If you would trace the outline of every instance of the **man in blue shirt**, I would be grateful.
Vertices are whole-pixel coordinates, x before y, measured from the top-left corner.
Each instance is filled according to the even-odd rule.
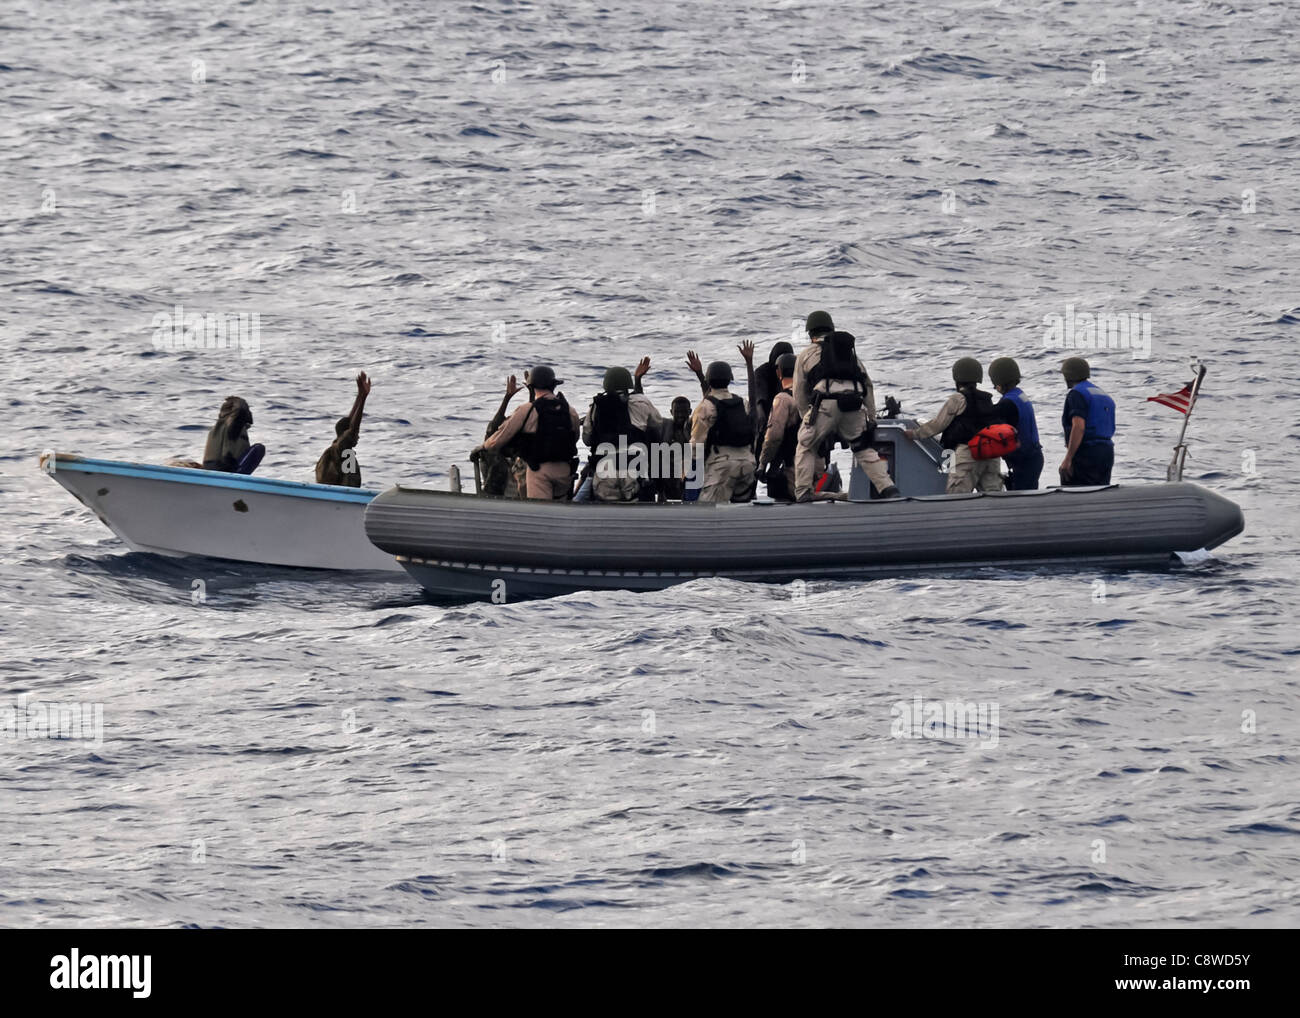
[[[1033,404],[1019,387],[1021,374],[1015,359],[1003,357],[992,361],[989,367],[990,380],[1002,397],[997,405],[1004,421],[1017,429],[1019,445],[1016,451],[1002,457],[1010,471],[1007,483],[1007,490],[1034,490],[1038,488],[1043,464],[1043,457]]]
[[[1090,366],[1084,358],[1070,357],[1063,362],[1061,371],[1069,388],[1062,417],[1066,454],[1059,468],[1061,486],[1081,487],[1110,484],[1114,455],[1112,438],[1115,430],[1115,404],[1112,398],[1090,380]]]

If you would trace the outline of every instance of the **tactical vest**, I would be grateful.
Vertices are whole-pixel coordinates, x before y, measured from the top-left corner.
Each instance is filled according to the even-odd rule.
[[[1013,422],[1018,432],[1021,448],[1029,448],[1040,445],[1040,441],[1033,404],[1018,387],[1011,389],[1003,395],[999,403],[1005,402],[1015,407],[1017,414],[1017,420]]]
[[[853,343],[838,339],[832,342],[831,336],[827,336],[818,344],[821,352],[817,363],[808,370],[806,377],[810,389],[815,389],[820,382],[825,381],[851,382],[855,390],[865,393],[869,380],[867,374],[859,366]]]
[[[519,437],[522,441],[521,456],[532,470],[537,471],[544,462],[571,462],[577,459],[577,442],[570,409],[563,395],[557,394],[552,397],[545,397],[535,400],[530,407],[529,416],[535,413],[537,417],[537,429],[535,433],[521,432]],[[529,420],[526,416],[524,423],[525,428]]]
[[[645,445],[649,443],[649,436],[645,430],[632,425],[630,417],[629,396],[625,393],[600,393],[593,399],[592,443],[593,454],[603,443],[618,448],[620,437],[624,438],[626,447],[640,444]]]
[[[720,447],[750,448],[753,440],[753,429],[752,422],[741,397],[731,396],[725,400],[709,395],[704,398],[714,405],[717,412],[715,421],[706,438],[706,455]]]
[[[959,390],[965,399],[966,407],[945,429],[940,436],[940,445],[946,449],[954,449],[969,442],[979,431],[991,424],[1000,422],[1000,417],[994,408],[991,394],[985,391],[976,389],[971,385],[962,385]]]
[[[1115,404],[1112,398],[1090,380],[1082,380],[1074,385],[1073,390],[1083,396],[1086,405],[1085,426],[1083,443],[1104,441],[1110,443],[1115,431]],[[1072,427],[1071,415],[1067,409],[1062,416],[1063,429],[1067,446]]]

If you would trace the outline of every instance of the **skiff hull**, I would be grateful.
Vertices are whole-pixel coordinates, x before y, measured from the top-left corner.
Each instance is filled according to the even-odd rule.
[[[91,511],[131,549],[168,556],[199,556],[269,565],[336,570],[399,571],[401,566],[367,540],[363,525],[365,506],[377,493],[371,490],[305,483],[195,469],[92,459],[68,454],[45,453],[40,466]]]

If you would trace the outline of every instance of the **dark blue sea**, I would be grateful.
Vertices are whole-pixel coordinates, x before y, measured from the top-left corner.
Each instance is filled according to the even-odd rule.
[[[482,926],[1282,927],[1300,922],[1300,692],[1297,635],[1300,325],[1296,6],[1289,2],[686,3],[631,2],[65,3],[12,0],[0,12],[0,334],[7,414],[0,440],[0,711],[34,700],[100,705],[103,741],[0,737],[0,926]],[[224,396],[249,400],[268,476],[308,480],[362,369],[374,378],[359,453],[367,485],[446,485],[495,412],[506,375],[549,361],[584,408],[608,365],[653,358],[646,391],[660,407],[697,390],[684,353],[740,364],[737,343],[755,340],[762,356],[817,307],[854,334],[878,390],[922,418],[938,410],[957,356],[1015,356],[1039,410],[1050,478],[1060,458],[1061,357],[1082,351],[1118,405],[1117,482],[1160,482],[1182,418],[1146,398],[1184,385],[1193,355],[1209,365],[1185,476],[1241,504],[1247,531],[1205,558],[1159,572],[997,571],[787,586],[704,580],[654,594],[592,593],[517,604],[433,605],[401,573],[384,580],[134,554],[36,466],[43,449],[148,463],[197,455]],[[166,349],[153,323],[179,305],[188,313],[259,316],[258,349]],[[996,707],[996,738],[895,738],[899,707],[918,702]],[[1047,322],[1079,314],[1138,316],[1125,346],[1088,351],[1052,348]]]

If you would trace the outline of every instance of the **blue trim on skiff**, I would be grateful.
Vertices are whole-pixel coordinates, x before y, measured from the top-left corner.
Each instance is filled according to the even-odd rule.
[[[207,470],[94,459],[70,454],[55,453],[54,472],[66,471],[134,477],[176,483],[202,485],[284,496],[367,504],[378,494],[377,490],[283,480]]]

